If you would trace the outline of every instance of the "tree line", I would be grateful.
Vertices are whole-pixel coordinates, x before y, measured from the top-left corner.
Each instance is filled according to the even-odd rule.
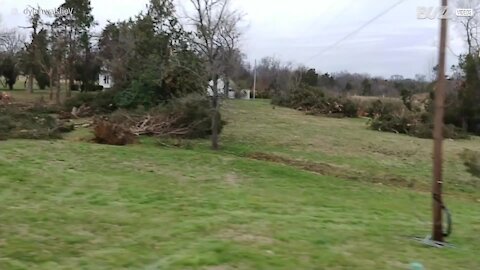
[[[0,72],[8,88],[12,89],[20,75],[24,75],[26,79],[24,85],[28,92],[34,92],[34,80],[41,89],[50,88],[50,98],[61,104],[60,94],[63,90],[68,98],[73,90],[89,91],[98,90],[98,77],[101,72],[110,72],[115,85],[111,91],[112,102],[116,107],[131,108],[142,106],[148,108],[175,98],[185,96],[191,93],[205,93],[208,86],[214,92],[211,98],[212,122],[212,148],[218,149],[219,125],[221,121],[219,109],[221,92],[218,88],[218,79],[222,78],[227,82],[245,74],[243,60],[244,56],[240,49],[242,13],[231,8],[230,0],[187,0],[189,13],[179,15],[173,0],[151,0],[145,9],[133,17],[123,21],[109,22],[99,34],[92,31],[97,24],[92,14],[92,7],[90,0],[65,0],[58,9],[73,11],[66,13],[55,13],[51,21],[38,12],[32,12],[28,19],[28,37],[22,36],[18,29],[2,31],[0,35]]]
[[[406,78],[400,75],[393,75],[389,78],[384,78],[380,76],[372,76],[368,74],[350,73],[346,71],[333,73],[322,73],[313,68],[309,68],[304,66],[295,67],[289,63],[283,63],[279,60],[273,57],[266,57],[261,59],[257,67],[257,91],[260,96],[269,97],[276,91],[280,91],[295,82],[304,84],[310,87],[315,87],[320,88],[329,93],[339,95],[383,96],[396,97],[400,96],[402,91],[408,90],[414,93],[426,92],[428,84],[432,82],[427,80],[426,76],[421,74],[416,75],[414,79]]]
[[[100,89],[97,83],[99,73],[103,71],[111,74],[114,84],[111,104],[124,108],[134,108],[140,105],[149,108],[171,99],[194,93],[205,93],[208,87],[212,90],[211,104],[212,118],[212,147],[218,149],[218,132],[221,119],[219,111],[221,92],[218,88],[218,79],[224,78],[226,90],[231,79],[242,88],[251,88],[253,84],[253,72],[257,73],[257,96],[275,99],[289,98],[300,89],[309,88],[309,98],[323,94],[338,96],[362,95],[367,96],[401,96],[407,106],[415,93],[430,92],[434,89],[434,83],[423,75],[417,75],[412,80],[395,74],[389,78],[346,72],[324,73],[305,66],[295,67],[272,57],[262,58],[255,70],[246,62],[240,45],[242,33],[240,26],[243,13],[230,7],[229,0],[187,0],[186,14],[179,15],[173,0],[151,0],[144,11],[126,20],[108,23],[98,34],[94,32],[95,23],[90,0],[66,0],[58,8],[73,11],[68,13],[57,13],[50,20],[38,13],[30,13],[27,26],[28,36],[22,35],[19,29],[0,31],[0,73],[3,78],[2,83],[12,90],[20,74],[25,76],[24,86],[30,92],[34,92],[34,80],[40,88],[50,90],[49,98],[61,104],[60,93],[65,90],[65,96],[70,97],[73,89],[87,92]],[[468,130],[475,130],[480,113],[476,105],[479,101],[478,86],[479,79],[478,62],[479,51],[475,28],[478,15],[459,22],[466,35],[469,52],[460,56],[459,65],[452,67],[452,75],[449,85],[451,114],[447,114],[447,120]]]

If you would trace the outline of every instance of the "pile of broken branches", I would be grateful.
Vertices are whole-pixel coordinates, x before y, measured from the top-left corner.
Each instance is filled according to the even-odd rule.
[[[9,94],[5,92],[1,92],[0,95],[0,102],[4,104],[11,104],[12,102],[12,98]]]
[[[205,123],[205,121],[209,121],[209,119],[205,119],[187,124],[183,123],[184,117],[183,115],[162,114],[161,113],[141,115],[134,115],[124,111],[118,111],[108,119],[108,120],[116,124],[121,125],[132,133],[137,136],[143,135],[154,136],[166,136],[185,137],[189,137],[200,124]]]
[[[189,127],[184,127],[176,128],[175,125],[180,117],[164,116],[158,116],[146,115],[143,119],[136,122],[130,129],[134,134],[139,135],[163,136],[168,135],[174,135],[181,136],[186,135],[189,131]]]

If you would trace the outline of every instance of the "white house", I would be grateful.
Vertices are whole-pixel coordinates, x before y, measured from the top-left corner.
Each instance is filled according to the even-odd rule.
[[[221,78],[217,80],[217,91],[219,96],[224,97],[225,95],[225,83],[224,79]],[[211,80],[207,89],[207,92],[208,96],[213,96],[213,84],[214,84],[213,80]],[[232,82],[231,80],[229,86],[229,90],[228,97],[230,98],[234,98],[234,91]]]
[[[242,99],[250,99],[250,90],[245,89],[243,90],[236,91],[236,85],[231,79],[229,83],[228,98],[231,99],[239,98]],[[220,78],[217,82],[218,95],[221,97],[225,97],[225,83],[224,79]],[[213,96],[213,80],[211,80],[207,89],[207,93],[209,97]]]
[[[99,75],[99,86],[100,84],[103,88],[104,89],[108,89],[112,88],[113,84],[113,79],[110,73],[103,70],[102,70]]]

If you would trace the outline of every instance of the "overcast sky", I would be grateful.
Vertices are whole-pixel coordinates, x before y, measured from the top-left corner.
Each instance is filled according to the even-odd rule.
[[[396,0],[232,0],[233,6],[240,9],[246,14],[244,25],[243,49],[250,63],[265,56],[274,56],[282,60],[315,68],[320,72],[331,72],[346,71],[386,76],[397,74],[412,78],[416,73],[427,74],[436,62],[439,30],[439,20],[417,20],[417,6],[437,6],[439,1],[425,0],[406,0],[364,28],[337,45],[332,46],[373,18],[399,1]],[[100,30],[107,20],[118,21],[135,15],[144,8],[148,0],[91,0],[94,16],[99,25]],[[0,27],[14,27],[26,25],[26,17],[23,12],[28,6],[40,4],[42,9],[50,9],[58,7],[63,0],[44,0],[40,1],[24,0],[0,0]],[[458,28],[451,23],[449,35],[448,65],[456,64],[458,54],[465,50],[465,45]]]

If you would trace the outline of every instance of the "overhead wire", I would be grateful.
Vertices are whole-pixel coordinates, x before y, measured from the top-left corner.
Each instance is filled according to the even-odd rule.
[[[311,61],[313,59],[317,57],[322,55],[328,51],[333,49],[339,45],[344,41],[351,37],[372,23],[392,10],[405,1],[406,0],[400,0],[395,3],[372,18],[353,31],[349,33],[337,41],[320,52],[313,55],[309,57],[306,61],[307,63]]]

